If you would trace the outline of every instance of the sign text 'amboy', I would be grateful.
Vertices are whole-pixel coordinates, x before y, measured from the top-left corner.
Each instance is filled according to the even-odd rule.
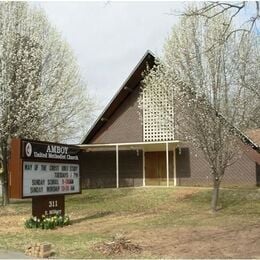
[[[26,158],[32,158],[47,159],[62,160],[79,161],[78,152],[79,154],[79,148],[76,147],[63,145],[49,144],[38,142],[23,141],[23,157]]]
[[[68,150],[68,147],[61,146],[55,145],[48,145],[47,147],[47,151],[45,152],[50,153],[65,154],[67,154]]]

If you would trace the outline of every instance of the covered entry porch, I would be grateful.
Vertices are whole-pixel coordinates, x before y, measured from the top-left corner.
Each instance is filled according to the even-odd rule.
[[[161,142],[146,142],[128,143],[106,144],[89,144],[79,145],[84,152],[86,160],[86,163],[83,162],[83,174],[92,176],[92,179],[99,178],[99,183],[103,177],[105,183],[109,183],[110,186],[117,187],[133,186],[164,186],[168,187],[177,185],[176,160],[176,149],[180,143],[180,141],[176,140],[175,141]]]

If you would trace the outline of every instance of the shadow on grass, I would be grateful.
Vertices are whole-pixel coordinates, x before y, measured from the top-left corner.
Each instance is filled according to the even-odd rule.
[[[96,204],[105,202],[107,200],[114,200],[129,196],[131,193],[135,192],[135,188],[131,187],[121,187],[120,189],[112,188],[106,188],[88,189],[84,189],[82,190],[82,194],[67,198],[67,202],[72,204],[77,203],[91,203]]]
[[[19,205],[20,204],[31,204],[32,202],[32,200],[30,199],[11,199],[10,201],[10,205],[15,204]]]
[[[79,218],[71,221],[72,223],[73,224],[80,223],[86,220],[88,220],[100,218],[107,216],[113,213],[114,212],[108,211],[104,211],[106,212],[99,212],[92,215]]]

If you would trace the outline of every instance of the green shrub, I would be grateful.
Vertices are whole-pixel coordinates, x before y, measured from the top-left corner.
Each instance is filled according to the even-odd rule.
[[[70,220],[68,216],[57,215],[51,216],[44,216],[43,214],[42,218],[33,217],[33,216],[29,219],[25,221],[25,227],[28,228],[36,228],[49,229],[53,229],[58,226],[61,227],[71,224]]]

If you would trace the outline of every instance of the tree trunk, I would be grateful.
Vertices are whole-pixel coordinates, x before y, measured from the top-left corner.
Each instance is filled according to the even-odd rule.
[[[2,182],[2,205],[5,206],[8,204],[9,204],[9,200],[8,187],[8,162],[7,153],[5,149],[3,152],[3,165]]]
[[[2,205],[5,206],[8,204],[9,204],[8,188],[8,183],[3,181],[2,184]]]
[[[213,186],[212,198],[211,203],[211,208],[213,212],[216,212],[217,210],[218,200],[219,196],[219,192],[220,182],[218,178],[214,177]]]

